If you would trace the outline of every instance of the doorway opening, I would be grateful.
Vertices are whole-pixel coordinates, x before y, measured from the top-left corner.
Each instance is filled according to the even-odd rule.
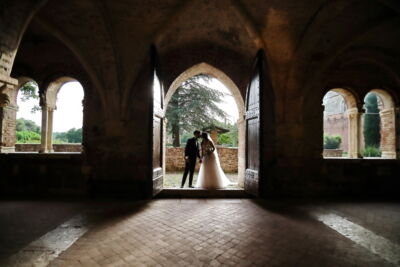
[[[239,90],[232,80],[221,71],[205,63],[201,63],[189,69],[180,75],[172,84],[165,97],[165,108],[166,112],[163,143],[164,147],[164,188],[176,188],[180,187],[185,166],[184,149],[187,140],[193,136],[193,131],[197,129],[208,133],[216,145],[222,168],[231,183],[227,189],[243,188],[244,182],[245,147],[244,116],[244,102]],[[200,164],[197,164],[193,182],[195,186]],[[185,187],[189,184],[187,180]]]

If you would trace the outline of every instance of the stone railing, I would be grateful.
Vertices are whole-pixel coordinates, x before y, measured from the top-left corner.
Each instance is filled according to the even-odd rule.
[[[238,149],[236,148],[217,147],[217,151],[219,156],[222,169],[226,172],[230,173],[234,173],[238,171]],[[166,171],[172,172],[177,171],[183,171],[185,166],[184,155],[184,148],[166,147]],[[199,164],[197,164],[196,169],[197,171],[199,168]]]
[[[82,145],[80,144],[53,144],[53,148],[54,152],[82,152]],[[38,152],[40,149],[40,144],[15,144],[15,151],[18,152]]]
[[[323,152],[323,157],[342,157],[343,155],[343,150],[341,149],[324,149]]]

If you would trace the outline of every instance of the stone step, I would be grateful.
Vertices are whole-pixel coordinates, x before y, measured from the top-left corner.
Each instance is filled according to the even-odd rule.
[[[242,189],[226,189],[210,190],[194,188],[165,188],[155,197],[160,198],[248,198],[252,196],[248,194]]]

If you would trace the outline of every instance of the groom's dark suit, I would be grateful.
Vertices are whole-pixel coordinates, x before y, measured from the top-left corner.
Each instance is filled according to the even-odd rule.
[[[200,158],[199,146],[197,140],[194,136],[193,138],[188,139],[185,149],[185,157],[189,158],[186,161],[185,166],[185,170],[183,175],[181,187],[183,187],[185,183],[188,174],[189,172],[189,187],[193,186],[192,185],[193,178],[196,161],[197,158]]]

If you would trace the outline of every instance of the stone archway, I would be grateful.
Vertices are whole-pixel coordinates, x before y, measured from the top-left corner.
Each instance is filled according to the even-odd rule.
[[[335,92],[342,96],[345,102],[346,106],[346,112],[348,123],[348,158],[360,158],[360,146],[361,142],[360,125],[361,121],[360,118],[360,114],[358,110],[357,101],[355,96],[348,90],[341,88],[335,88],[328,91]]]
[[[199,74],[206,74],[211,76],[217,79],[221,82],[230,90],[238,108],[239,118],[237,122],[238,126],[238,183],[239,187],[244,187],[245,161],[245,124],[244,117],[245,109],[244,102],[243,98],[239,89],[233,81],[222,71],[208,64],[203,62],[193,66],[185,71],[176,78],[172,83],[167,92],[165,96],[165,107],[167,107],[170,100],[172,96],[180,85],[189,78]],[[165,133],[164,138],[163,144],[165,147]],[[165,154],[164,159],[165,161]]]
[[[68,82],[77,81],[75,78],[70,77],[66,76],[67,77],[62,77],[55,80],[49,84],[44,93],[41,97],[42,121],[41,134],[41,145],[40,152],[44,153],[49,152],[54,152],[52,139],[53,133],[53,123],[54,111],[56,110],[57,96],[62,87]]]

